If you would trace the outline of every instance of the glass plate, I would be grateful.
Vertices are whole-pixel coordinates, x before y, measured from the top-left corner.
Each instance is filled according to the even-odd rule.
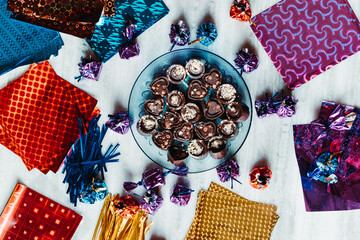
[[[202,59],[207,62],[207,72],[210,67],[215,67],[219,69],[223,76],[223,83],[227,82],[231,84],[237,89],[238,95],[237,101],[245,103],[249,108],[250,113],[249,117],[245,122],[237,123],[239,131],[236,137],[231,140],[227,140],[228,148],[228,154],[222,159],[214,159],[208,154],[206,158],[199,160],[189,157],[185,163],[189,169],[189,173],[195,173],[210,170],[222,164],[237,153],[245,141],[251,126],[252,114],[252,103],[249,91],[243,79],[237,70],[227,61],[216,54],[203,50],[202,49],[183,49],[169,52],[155,59],[141,72],[133,86],[130,96],[128,109],[130,116],[134,121],[131,127],[131,131],[140,149],[153,161],[163,167],[171,170],[177,167],[168,161],[167,151],[162,150],[155,146],[150,135],[146,137],[140,134],[137,128],[137,124],[141,116],[147,114],[143,109],[143,105],[145,101],[154,97],[149,88],[151,81],[156,77],[161,75],[165,76],[165,72],[168,66],[175,64],[180,64],[185,66],[186,61],[192,58]],[[179,86],[173,85],[172,90],[177,89],[182,91],[186,90],[186,84],[180,84]],[[219,118],[216,122],[217,124],[220,120]]]

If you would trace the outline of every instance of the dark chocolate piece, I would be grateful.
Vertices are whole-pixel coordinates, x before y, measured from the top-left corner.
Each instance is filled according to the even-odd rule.
[[[221,84],[222,80],[222,76],[220,71],[218,69],[214,68],[207,73],[206,72],[202,78],[202,81],[205,86],[205,87],[213,89],[217,89]]]
[[[185,68],[181,65],[177,64],[173,64],[168,68],[166,72],[168,80],[172,83],[175,84],[179,84],[183,81],[185,80],[186,76],[186,72]]]
[[[152,139],[155,145],[159,148],[163,150],[168,150],[171,145],[172,144],[174,139],[173,136],[172,132],[168,130],[164,130],[166,131],[159,131],[153,134]]]
[[[204,115],[207,119],[212,120],[214,120],[220,117],[221,117],[224,112],[224,108],[222,104],[216,99],[209,99],[206,103],[206,105],[204,111]]]
[[[226,115],[228,119],[234,122],[237,122],[246,121],[249,116],[249,109],[245,104],[236,102],[231,102],[227,107],[226,111]]]
[[[221,159],[225,157],[227,153],[228,147],[227,149],[227,144],[225,140],[218,136],[214,136],[216,137],[211,138],[208,143],[208,150],[211,156],[216,159]]]
[[[179,146],[173,145],[171,146],[170,147],[168,153],[168,161],[169,161],[176,166],[182,165],[186,159],[187,159],[189,155],[186,150],[185,150]]]
[[[163,116],[161,120],[160,119],[161,126],[165,129],[169,130],[175,127],[178,127],[183,121],[179,113],[176,112],[166,111]]]
[[[194,131],[193,125],[189,123],[183,123],[180,127],[176,128],[174,132],[174,138],[182,142],[189,142],[193,139]]]
[[[145,101],[144,106],[144,110],[149,114],[153,115],[158,116],[163,112],[165,105],[165,103],[163,99],[161,98],[155,98],[157,99],[149,100]]]
[[[203,63],[200,60],[196,59],[192,59],[187,62],[185,67],[187,75],[191,78],[194,79],[199,79],[204,75],[205,71],[205,67]]]
[[[197,139],[193,140],[192,140],[188,146],[188,152],[190,156],[196,159],[201,159],[205,157],[208,151],[205,141]]]
[[[154,116],[150,115],[145,115],[141,117],[138,123],[138,128],[140,131],[140,133],[147,134],[149,134],[150,135],[155,133],[158,127],[158,123],[156,118]]]
[[[218,99],[221,103],[226,105],[231,103],[231,102],[235,101],[237,93],[235,87],[230,84],[221,84],[217,91],[217,97]]]
[[[177,90],[172,90],[174,91],[169,92],[167,98],[166,97],[166,102],[169,108],[174,111],[180,110],[185,104],[185,97],[183,93]]]
[[[217,128],[218,135],[222,137],[222,138],[226,140],[231,139],[235,136],[237,132],[237,128],[235,123],[229,120],[222,120],[219,124]]]
[[[188,95],[189,99],[194,100],[203,100],[208,94],[208,89],[203,85],[201,81],[197,80],[194,80],[189,84],[188,89]]]
[[[166,95],[168,92],[168,88],[169,82],[167,78],[165,77],[158,77],[153,80],[150,85],[150,88],[154,95],[158,95],[162,97],[166,96]]]
[[[207,141],[214,136],[215,136],[216,132],[216,125],[212,122],[200,122],[196,124],[195,128],[195,132],[200,139]]]
[[[194,123],[200,120],[201,116],[201,112],[199,107],[196,104],[192,103],[187,103],[181,110],[181,115],[183,120],[189,123]]]

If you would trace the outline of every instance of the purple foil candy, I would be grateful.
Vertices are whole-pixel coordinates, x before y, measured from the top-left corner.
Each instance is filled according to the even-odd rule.
[[[129,22],[128,20],[127,25],[124,29],[123,32],[124,36],[129,40],[127,41],[132,41],[133,39],[133,34],[135,30],[136,26],[136,24],[133,24],[130,20]]]
[[[117,111],[119,112],[115,112],[114,115],[109,115],[110,119],[105,123],[105,125],[114,131],[120,134],[125,134],[129,131],[131,123],[129,116],[127,112]]]
[[[279,107],[278,107],[277,111],[277,115],[282,118],[287,117],[292,117],[296,112],[296,104],[298,101],[299,100],[295,100],[292,96],[286,96]]]
[[[134,37],[134,33],[136,26],[135,24],[131,23],[131,21],[128,21],[126,26],[123,31],[124,36],[128,39],[128,43],[127,43],[119,48],[119,55],[121,59],[129,59],[135,56],[138,56],[140,52],[139,45],[135,41]]]
[[[225,182],[226,182],[233,178],[233,179],[237,179],[235,178],[239,177],[239,166],[236,160],[232,159],[230,159],[222,165],[216,168],[220,181]]]
[[[124,182],[123,184],[123,188],[124,188],[126,192],[130,192],[136,188],[137,188],[138,185],[141,185],[133,182]]]
[[[174,186],[173,192],[170,198],[171,202],[177,205],[183,206],[187,205],[190,199],[192,190],[191,189],[187,187],[187,185],[178,184]]]
[[[179,166],[178,166],[172,170],[171,169],[171,173],[172,173],[179,176],[187,176],[188,171],[188,167],[184,164]]]
[[[253,71],[256,70],[259,64],[259,59],[254,53],[250,52],[249,52],[248,48],[244,48],[239,51],[235,60],[234,60],[237,67],[241,68],[242,72],[248,73]]]
[[[170,30],[170,34],[169,34],[171,45],[172,43],[172,49],[171,47],[170,52],[175,45],[182,46],[186,45],[189,41],[190,35],[190,31],[188,27],[186,27],[185,23],[181,20],[179,20],[176,24],[172,24]]]
[[[150,214],[154,214],[162,205],[163,203],[163,198],[160,196],[154,191],[148,191],[144,196],[144,198],[140,201],[140,205],[143,210]]]
[[[148,190],[154,189],[162,186],[165,185],[165,175],[162,169],[158,168],[153,168],[143,173],[141,182],[144,187]]]
[[[277,93],[270,98],[267,95],[265,98],[261,99],[255,101],[255,107],[258,117],[262,118],[273,114],[277,112],[276,104],[274,100],[274,96],[275,97]]]
[[[98,81],[99,76],[102,68],[102,63],[100,62],[95,61],[93,57],[90,54],[90,59],[81,58],[81,63],[78,64],[79,68],[80,75],[75,77],[75,80],[76,78],[79,82],[83,77],[90,79],[92,79]]]

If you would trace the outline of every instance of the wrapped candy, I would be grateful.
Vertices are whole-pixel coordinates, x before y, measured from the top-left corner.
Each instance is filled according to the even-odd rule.
[[[296,104],[299,100],[295,100],[292,96],[288,96],[276,97],[278,93],[276,92],[273,96],[269,98],[267,94],[265,98],[256,100],[255,103],[255,107],[258,117],[262,118],[265,117],[269,116],[275,113],[281,118],[285,117],[289,117],[293,116],[296,112]]]
[[[104,199],[108,193],[108,191],[105,182],[102,182],[104,181],[98,179],[94,179],[92,183],[88,184],[84,190],[80,193],[80,202],[86,203],[93,204],[97,201],[100,201]]]
[[[282,102],[280,106],[278,108],[276,113],[280,118],[289,117],[293,116],[296,112],[296,104],[298,101],[299,100],[295,100],[292,96],[287,96],[285,97],[284,97]]]
[[[172,24],[170,29],[170,33],[169,35],[172,46],[170,49],[171,52],[174,47],[175,45],[182,46],[186,45],[189,41],[190,35],[190,31],[189,29],[182,20],[179,20],[176,24]]]
[[[123,33],[126,39],[127,39],[127,43],[119,47],[119,55],[121,59],[129,59],[135,56],[138,56],[140,52],[139,46],[135,39],[134,33],[136,26],[135,24],[131,23],[131,21],[128,21],[126,26],[123,31]]]
[[[131,118],[130,120],[128,112],[117,111],[112,115],[107,115],[111,118],[105,123],[105,125],[114,131],[120,134],[125,134],[129,131],[131,123]]]
[[[264,189],[268,187],[268,184],[272,176],[272,172],[267,165],[266,167],[256,168],[255,168],[251,171],[249,175],[250,177],[250,185],[255,188],[258,189]]]
[[[197,33],[197,39],[187,44],[189,44],[190,45],[194,43],[199,42],[204,45],[207,46],[211,45],[215,40],[216,39],[218,34],[217,33],[216,26],[212,23],[204,23],[198,28]]]
[[[77,64],[79,65],[79,69],[80,75],[75,77],[75,80],[76,78],[79,82],[83,77],[90,79],[92,79],[98,81],[99,76],[102,68],[102,63],[97,61],[90,55],[90,59],[81,58],[81,63]]]
[[[243,22],[247,22],[250,21],[251,23],[251,11],[250,4],[245,0],[235,0],[230,9],[230,17]]]
[[[233,188],[233,180],[234,180],[239,183],[242,184],[241,182],[236,179],[237,178],[239,177],[239,166],[236,160],[232,159],[230,159],[222,165],[216,168],[217,172],[218,175],[221,182],[226,182],[230,180],[231,178],[231,188]]]
[[[156,193],[155,191],[151,190],[146,192],[143,198],[140,202],[140,205],[143,210],[149,214],[153,214],[162,206],[163,202],[163,198]]]
[[[248,73],[253,71],[256,70],[259,64],[259,58],[253,53],[248,50],[248,48],[243,48],[245,49],[238,50],[240,51],[236,54],[237,56],[235,60],[235,65],[239,67],[240,68],[242,72]]]
[[[195,191],[193,190],[188,187],[187,188],[187,184],[184,185],[180,184],[176,184],[173,190],[173,192],[170,198],[170,201],[175,204],[180,206],[184,206],[188,204],[189,201],[191,196],[191,192]]]
[[[121,154],[116,152],[119,144],[109,147],[105,154],[102,154],[102,141],[106,133],[107,129],[104,125],[101,130],[97,125],[99,119],[101,115],[94,117],[89,123],[88,132],[84,135],[80,129],[80,138],[74,143],[64,161],[64,167],[62,173],[66,173],[63,183],[68,183],[68,188],[67,192],[70,196],[70,202],[76,206],[77,200],[80,196],[80,193],[82,193],[88,189],[89,184],[91,184],[94,178],[100,173],[101,180],[104,180],[104,171],[107,171],[105,163],[118,162],[118,159],[114,159]],[[82,130],[82,124],[79,119],[79,126]]]

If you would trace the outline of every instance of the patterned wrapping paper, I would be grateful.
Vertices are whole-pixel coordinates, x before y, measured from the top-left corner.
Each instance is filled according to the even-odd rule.
[[[251,25],[252,29],[272,61],[288,87],[292,90],[298,87],[335,65],[360,50],[360,25],[358,20],[347,0],[282,0],[282,1],[259,14],[252,19],[257,26]]]
[[[11,12],[6,11],[6,0],[0,0],[0,75],[19,66],[20,66],[42,61],[49,59],[51,55],[57,55],[59,49],[63,46],[63,42],[59,33],[55,31],[46,29],[12,19],[10,18]]]
[[[70,240],[75,232],[82,219],[80,215],[73,211],[40,194],[33,190],[21,184],[17,184],[12,195],[4,209],[0,217],[0,239],[17,240]]]
[[[58,76],[52,68],[48,61],[38,64],[33,64],[24,75],[14,81],[4,88],[0,90],[0,143],[18,155],[23,161],[29,170],[37,168],[45,174],[50,170],[57,171],[67,152],[79,135],[78,119],[80,118],[85,122],[89,119],[95,107],[97,100]]]
[[[360,209],[360,150],[358,146],[360,143],[360,119],[359,110],[356,108],[329,102],[323,102],[321,108],[319,119],[309,124],[297,125],[293,125],[294,133],[295,150],[300,172],[303,188],[305,203],[307,211],[324,211],[341,210]],[[328,173],[322,171],[309,175],[313,169],[314,164],[326,155],[332,158],[327,158],[326,165],[335,169],[333,173],[336,177],[335,183],[329,183],[327,182],[334,179]],[[325,181],[321,176],[325,176]],[[321,180],[316,180],[320,177]]]
[[[137,25],[134,34],[134,39],[166,15],[170,11],[163,2],[162,0],[115,0],[115,16],[111,17],[102,17],[97,24],[92,39],[88,43],[97,55],[99,59],[105,62],[118,53],[120,46],[127,43],[128,39],[122,34],[128,20]]]
[[[8,0],[8,4],[7,9],[12,12],[11,18],[37,25],[47,28],[67,33],[82,38],[91,39],[95,26],[100,17],[106,1],[100,0],[70,0],[66,1],[46,0],[34,0],[30,1],[16,0]],[[108,14],[111,11],[107,5],[106,9]],[[107,4],[112,4],[108,2]]]
[[[197,208],[194,220],[187,234],[185,239],[191,240],[200,239],[226,239],[239,240],[237,239],[261,240],[270,239],[271,233],[279,217],[276,213],[276,206],[270,204],[266,204],[250,201],[212,182],[208,191],[201,191],[198,197]]]

